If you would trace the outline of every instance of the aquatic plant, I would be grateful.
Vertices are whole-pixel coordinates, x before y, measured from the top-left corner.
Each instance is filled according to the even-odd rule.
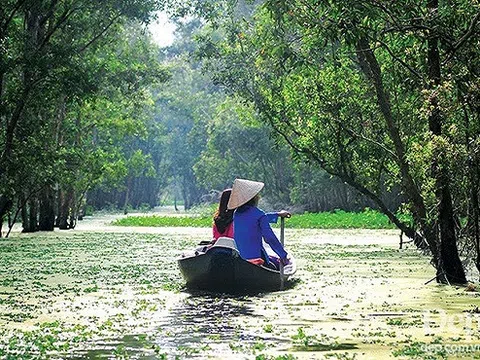
[[[296,214],[289,219],[287,225],[290,228],[294,228],[299,229],[303,228],[320,229],[394,229],[395,227],[386,216],[377,211],[366,208],[363,212],[346,212],[342,210],[337,210],[333,212],[313,213]],[[212,214],[207,214],[203,213],[199,215],[171,216],[161,216],[157,215],[143,216],[129,216],[114,221],[112,224],[118,226],[137,226],[160,227],[210,227],[212,224]]]

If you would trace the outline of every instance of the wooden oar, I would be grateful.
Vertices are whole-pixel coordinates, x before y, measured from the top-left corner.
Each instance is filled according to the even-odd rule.
[[[281,217],[281,222],[280,237],[280,241],[282,245],[283,246],[284,246],[285,228],[285,218],[283,217]],[[284,290],[284,266],[282,261],[280,258],[280,290]]]

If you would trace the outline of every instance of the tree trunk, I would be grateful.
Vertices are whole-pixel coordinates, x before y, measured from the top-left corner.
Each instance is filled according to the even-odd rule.
[[[55,205],[54,192],[51,186],[46,186],[42,192],[40,197],[39,218],[39,231],[53,231],[55,223],[55,213],[54,209]]]
[[[21,211],[22,223],[22,232],[29,233],[38,231],[38,210],[37,199],[32,195],[27,201],[23,200],[22,203],[24,204]]]
[[[58,218],[57,220],[59,229],[60,229],[64,230],[69,229],[69,223],[68,223],[70,212],[70,201],[69,192],[65,190],[61,190],[60,192],[61,194],[59,200],[60,201],[59,206],[59,211]]]
[[[174,196],[174,210],[178,212],[179,210],[177,206],[177,198],[175,193]]]
[[[132,177],[128,177],[127,182],[127,186],[125,194],[125,198],[123,208],[124,212],[124,216],[128,214],[128,209],[130,193],[132,185]]]
[[[77,217],[79,221],[83,220],[84,217],[86,212],[87,196],[87,191],[85,191],[80,198],[79,201],[77,208],[78,209],[77,213]]]
[[[2,195],[0,195],[0,239],[2,236],[2,232],[3,222],[5,215],[9,212],[13,205],[13,202],[9,199]]]
[[[429,226],[426,221],[427,215],[425,204],[418,188],[413,178],[410,173],[410,167],[406,159],[404,145],[392,111],[388,93],[384,87],[381,70],[380,66],[370,45],[368,39],[362,38],[358,41],[356,51],[360,66],[364,74],[372,83],[375,89],[378,104],[386,123],[389,136],[394,145],[396,158],[401,174],[402,187],[413,207],[412,212],[415,220],[421,227],[427,240],[430,233]],[[426,240],[434,258],[434,262],[437,263],[438,259],[437,243]],[[411,231],[405,231],[406,235],[411,238]],[[415,243],[418,245],[418,240],[414,236]]]
[[[29,224],[28,207],[25,203],[24,205],[21,209],[22,229],[22,232],[29,232],[30,227]],[[22,197],[22,203],[24,203],[23,198],[23,194]]]
[[[29,210],[29,220],[31,232],[35,232],[38,231],[38,202],[35,196],[34,196],[29,200],[28,204]]]
[[[62,211],[63,197],[63,192],[61,188],[60,188],[57,183],[56,188],[57,186],[56,193],[55,212],[56,217],[55,222],[55,227],[58,227],[59,229],[60,223],[60,215]]]
[[[432,172],[436,182],[436,191],[435,192],[438,204],[438,223],[440,230],[440,243],[437,264],[437,281],[445,283],[466,283],[466,276],[458,253],[454,214],[447,170],[440,165],[441,161],[441,152],[437,152],[434,156],[432,167]],[[441,85],[441,64],[438,46],[438,34],[432,29],[427,41],[428,50],[427,59],[429,80],[434,88],[429,100],[430,104],[429,128],[434,136],[442,136],[442,121],[443,116],[435,92],[437,87]],[[438,15],[438,0],[432,0],[427,3],[427,7],[431,17]]]
[[[72,187],[69,191],[68,197],[70,198],[69,220],[69,224],[68,222],[69,229],[73,229],[76,227],[77,215],[77,201],[76,192]]]
[[[477,161],[473,161],[469,164],[470,168],[470,187],[471,199],[469,215],[468,222],[467,226],[471,229],[470,233],[474,240],[475,247],[476,251],[476,260],[475,264],[478,271],[480,272],[480,203],[479,199],[480,185],[480,166],[475,162]]]
[[[178,189],[177,180],[174,181],[173,189],[174,195],[173,193],[174,197],[174,207],[175,211],[179,211],[177,203],[177,195]]]
[[[471,217],[473,224],[473,229],[474,237],[476,252],[476,268],[480,273],[480,215],[479,217],[480,209],[479,197],[478,195],[479,189],[478,182],[479,184],[478,178],[479,180],[478,174],[476,180],[471,186],[473,188],[471,189],[472,195],[472,213]]]
[[[187,182],[184,178],[182,182],[182,195],[184,203],[184,209],[185,211],[190,209],[191,207],[187,186]]]
[[[471,135],[471,127],[467,107],[466,105],[463,106],[466,133],[465,140],[465,145],[467,149],[468,156],[467,167],[468,165],[469,188],[468,190],[471,200],[468,206],[467,229],[468,236],[473,237],[476,253],[475,266],[480,273],[480,204],[479,200],[480,188],[480,146],[471,147],[474,145],[474,136]],[[463,97],[464,104],[468,103],[468,97]],[[474,115],[474,119],[477,120],[477,124],[480,124],[480,119]]]

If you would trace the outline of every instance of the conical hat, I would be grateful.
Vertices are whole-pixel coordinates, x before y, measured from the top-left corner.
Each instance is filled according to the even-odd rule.
[[[234,209],[246,203],[250,200],[261,191],[264,186],[264,183],[242,179],[236,179],[233,184],[232,189],[231,195],[227,207],[229,209]]]

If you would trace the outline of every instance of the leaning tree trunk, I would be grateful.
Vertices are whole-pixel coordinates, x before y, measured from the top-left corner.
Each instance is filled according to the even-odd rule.
[[[424,239],[427,237],[425,233],[428,233],[427,212],[423,198],[417,185],[411,174],[410,166],[406,159],[406,153],[404,144],[393,112],[391,106],[389,94],[383,83],[381,68],[367,38],[363,37],[358,40],[356,50],[357,58],[362,71],[370,81],[374,87],[379,108],[386,123],[388,134],[394,146],[395,160],[400,170],[401,178],[401,186],[412,205],[412,212],[415,222],[420,225],[424,233]],[[423,239],[419,239],[417,233],[408,229],[405,230],[399,227],[408,237],[412,238],[418,247],[423,248],[427,245],[431,251],[435,262],[438,253],[435,242],[429,241],[426,245]],[[393,217],[380,208],[381,211],[391,218]],[[373,197],[369,196],[374,202],[379,203]],[[387,207],[382,203],[383,207]],[[398,226],[397,222],[394,223]]]
[[[438,224],[440,232],[437,267],[437,281],[445,283],[466,283],[466,278],[463,266],[458,253],[454,213],[448,174],[448,170],[441,166],[441,152],[437,152],[434,156],[432,167],[432,172],[435,179],[435,193],[438,205]],[[439,39],[433,28],[427,40],[427,54],[428,76],[433,89],[429,99],[430,105],[429,128],[434,136],[442,136],[442,113],[435,93],[436,89],[441,85],[441,64],[438,46]],[[428,10],[432,17],[438,15],[438,0],[430,0],[427,5]]]

